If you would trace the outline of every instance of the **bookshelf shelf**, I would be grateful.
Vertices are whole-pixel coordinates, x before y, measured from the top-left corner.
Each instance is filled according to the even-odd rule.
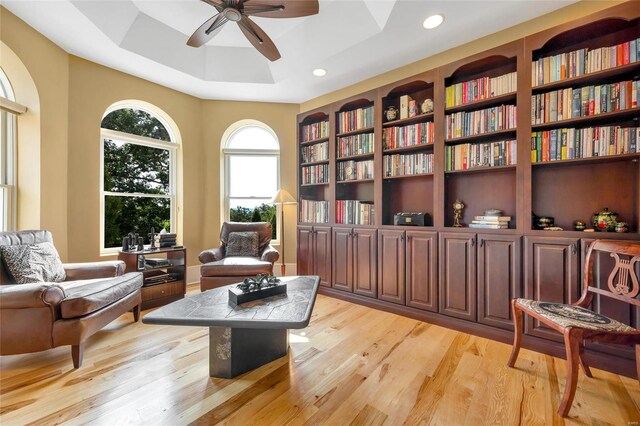
[[[316,144],[329,141],[329,137],[325,137],[325,138],[316,139],[308,141],[302,141],[300,142],[300,146],[304,146]]]
[[[360,134],[365,133],[373,133],[374,131],[374,127],[365,127],[367,128],[362,128],[346,132],[336,134],[336,138],[343,137]]]
[[[434,113],[422,113],[424,114],[419,114],[413,117],[411,117],[384,122],[382,125],[383,128],[390,127],[401,126],[418,123],[424,121],[432,120],[434,116]]]
[[[311,187],[322,186],[326,186],[330,184],[330,182],[324,182],[320,183],[314,183],[302,184],[299,186],[304,187]]]
[[[312,162],[300,163],[300,167],[307,166],[322,164],[326,164],[329,163],[329,160],[320,160],[318,161]]]
[[[354,179],[352,180],[343,180],[337,181],[337,184],[343,184],[341,185],[347,184],[366,183],[370,183],[375,181],[375,179]]]
[[[368,159],[374,157],[374,152],[370,152],[370,153],[357,154],[353,155],[338,157],[337,157],[336,161],[356,160],[361,159]]]
[[[461,170],[455,170],[445,171],[446,176],[447,175],[464,174],[485,173],[497,172],[507,170],[515,170],[517,165],[513,165],[499,166],[489,166],[477,167]]]
[[[579,86],[588,83],[596,83],[616,77],[621,77],[626,74],[631,74],[640,72],[640,62],[636,62],[612,68],[575,77],[540,85],[533,86],[531,91],[535,94],[552,90],[575,86]]]
[[[557,166],[570,165],[594,163],[620,162],[625,161],[637,161],[640,157],[640,153],[632,153],[628,154],[614,155],[604,156],[600,156],[581,158],[561,160],[538,162],[533,162],[531,167],[544,167]]]
[[[385,154],[391,154],[407,152],[426,150],[432,150],[435,144],[431,143],[427,143],[429,144],[420,144],[409,146],[397,148],[390,149],[386,149],[382,152]]]
[[[532,131],[538,131],[559,128],[583,126],[591,124],[596,125],[599,123],[605,122],[609,123],[629,119],[637,119],[640,115],[640,109],[637,107],[622,110],[603,113],[592,115],[584,116],[568,119],[538,124],[532,124]]]
[[[413,178],[426,177],[431,177],[435,174],[431,173],[415,173],[417,174],[412,174],[393,176],[384,176],[383,178],[384,180],[397,179]]]
[[[508,104],[515,103],[517,95],[517,92],[511,92],[506,94],[500,95],[477,101],[449,107],[445,109],[446,113],[453,113],[462,111],[466,111],[480,109],[502,104]]]
[[[483,142],[489,139],[495,139],[501,137],[507,137],[516,133],[516,127],[511,129],[501,130],[499,131],[489,132],[477,135],[468,136],[455,138],[445,139],[445,143],[448,145],[453,145],[461,143],[465,143],[479,141],[477,142],[483,141]]]

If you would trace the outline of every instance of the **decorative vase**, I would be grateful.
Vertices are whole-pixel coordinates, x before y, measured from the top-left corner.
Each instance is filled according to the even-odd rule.
[[[577,231],[584,231],[586,228],[586,224],[585,222],[580,220],[576,220],[574,225],[574,229]]]
[[[398,114],[398,109],[393,106],[390,106],[385,112],[385,116],[387,120],[388,121],[392,121],[396,119]]]
[[[424,101],[421,105],[421,112],[424,114],[433,112],[434,108],[434,104],[432,99],[427,98]]]
[[[629,231],[629,226],[627,222],[617,222],[615,226],[615,232],[620,233],[625,233]]]
[[[611,232],[615,231],[616,223],[618,215],[617,213],[611,212],[608,208],[604,208],[602,212],[596,212],[593,217],[593,226],[596,231],[607,232]]]

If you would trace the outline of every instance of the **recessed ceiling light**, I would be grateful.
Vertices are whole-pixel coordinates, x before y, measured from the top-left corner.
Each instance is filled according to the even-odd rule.
[[[327,73],[326,69],[318,68],[313,70],[313,75],[320,77],[325,76]]]
[[[431,16],[430,16],[426,19],[425,20],[423,24],[424,28],[429,29],[433,29],[439,26],[443,23],[444,19],[444,16],[440,14],[436,14]]]

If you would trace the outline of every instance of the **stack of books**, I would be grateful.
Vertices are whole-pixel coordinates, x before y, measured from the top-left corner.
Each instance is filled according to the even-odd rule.
[[[174,233],[167,233],[163,234],[157,234],[156,237],[156,246],[160,248],[164,248],[171,247],[177,244],[177,240],[176,239],[177,235]]]
[[[469,226],[470,228],[485,229],[508,229],[511,216],[503,216],[501,211],[494,210],[490,211],[485,211],[483,216],[475,216],[473,221]]]
[[[163,258],[146,258],[145,256],[145,269],[150,269],[173,266],[169,259]]]

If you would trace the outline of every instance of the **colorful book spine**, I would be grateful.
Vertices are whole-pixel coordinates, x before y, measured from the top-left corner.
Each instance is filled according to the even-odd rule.
[[[337,180],[340,181],[356,180],[373,179],[374,175],[374,160],[368,160],[356,161],[354,160],[343,161],[337,162]]]
[[[301,177],[303,185],[308,184],[329,183],[329,164],[319,164],[319,165],[305,166],[301,168]]]
[[[374,107],[372,106],[365,108],[361,108],[353,110],[336,113],[337,123],[337,132],[340,133],[348,132],[371,127],[374,125]]]
[[[484,77],[451,85],[446,87],[446,107],[449,108],[467,104],[517,91],[517,72],[512,72],[507,74],[496,77]]]
[[[384,156],[384,176],[387,177],[403,176],[421,174],[433,173],[433,154],[421,153],[416,153],[414,154],[404,154],[388,155]]]
[[[517,162],[517,144],[516,140],[505,140],[507,141],[467,144],[463,144],[445,147],[445,167],[446,171],[455,171],[471,169],[481,167],[490,167],[515,165]]]
[[[464,111],[446,115],[446,133],[445,135],[446,139],[453,139],[463,137],[480,135],[497,131],[515,129],[517,120],[516,105],[502,105],[494,107],[470,112]]]
[[[303,146],[301,150],[302,163],[310,163],[329,160],[329,145],[327,141],[322,143],[316,144],[308,146]]]
[[[349,156],[373,153],[374,151],[374,133],[365,133],[363,134],[359,134],[342,137],[337,138],[337,154],[338,158]]]
[[[336,200],[336,223],[341,224],[354,224],[371,225],[375,223],[375,213],[374,206],[372,202],[357,200]]]
[[[433,121],[400,127],[388,127],[383,129],[383,143],[384,149],[393,149],[424,144],[432,144],[434,141],[434,126]]]
[[[321,122],[314,123],[302,126],[300,132],[300,138],[301,142],[306,142],[329,137],[329,121],[323,121]]]
[[[329,223],[329,201],[323,201],[307,200],[303,199],[300,203],[300,221],[310,223]]]

